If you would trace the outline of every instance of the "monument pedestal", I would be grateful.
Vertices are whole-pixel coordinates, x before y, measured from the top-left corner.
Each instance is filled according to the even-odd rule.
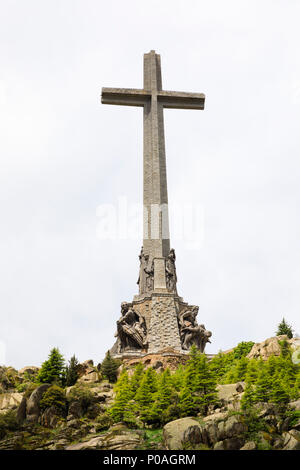
[[[111,350],[112,356],[116,358],[128,359],[133,358],[144,357],[148,355],[158,354],[170,356],[175,355],[187,355],[188,351],[183,349],[180,336],[180,330],[178,320],[182,312],[194,308],[183,301],[183,299],[176,294],[168,292],[167,289],[156,289],[150,294],[138,295],[134,296],[134,300],[128,305],[141,317],[145,320],[145,326],[148,333],[147,338],[147,346],[139,349],[131,348],[126,348],[121,351],[118,349],[118,340]]]

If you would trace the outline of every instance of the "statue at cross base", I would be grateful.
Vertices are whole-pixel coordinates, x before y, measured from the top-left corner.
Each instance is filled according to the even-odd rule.
[[[121,317],[117,322],[117,340],[110,352],[116,357],[137,356],[152,353],[158,353],[166,348],[185,355],[194,343],[202,353],[212,334],[202,325],[198,325],[196,318],[198,307],[188,305],[178,294],[175,250],[170,247],[167,181],[163,112],[164,108],[183,109],[204,109],[205,95],[200,93],[165,91],[162,87],[160,56],[152,51],[144,55],[144,89],[102,88],[102,103],[107,104],[143,107],[144,142],[143,157],[143,206],[144,210],[143,231],[143,244],[139,257],[140,264],[138,281],[139,291],[131,303],[121,303]]]

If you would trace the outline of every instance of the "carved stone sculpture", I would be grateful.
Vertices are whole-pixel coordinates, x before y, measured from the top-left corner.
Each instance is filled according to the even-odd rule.
[[[194,343],[198,349],[203,353],[207,342],[210,342],[209,338],[210,338],[212,334],[210,331],[206,330],[204,325],[198,325],[196,318],[198,313],[199,307],[195,306],[192,306],[181,312],[178,316],[178,323],[180,334],[181,343],[184,350],[189,350]]]
[[[143,317],[132,308],[132,304],[125,302],[121,303],[121,318],[117,322],[117,332],[115,336],[119,337],[118,338],[119,348],[119,353],[127,350],[138,349],[142,349],[146,347],[147,343],[146,326],[144,317]]]
[[[145,254],[142,246],[141,251],[139,257],[140,262],[140,266],[139,277],[137,283],[139,286],[139,295],[144,294],[153,290],[154,284],[154,271],[153,260],[149,260],[149,255],[145,255]]]
[[[177,294],[177,286],[176,288],[177,280],[176,268],[175,263],[176,259],[175,250],[171,249],[169,253],[168,257],[166,260],[166,280],[167,288],[169,292],[173,292]]]
[[[146,265],[144,269],[145,275],[146,275],[146,279],[145,292],[150,292],[153,290],[154,286],[154,271],[153,260],[150,260],[148,255],[146,255],[145,258],[147,264]]]

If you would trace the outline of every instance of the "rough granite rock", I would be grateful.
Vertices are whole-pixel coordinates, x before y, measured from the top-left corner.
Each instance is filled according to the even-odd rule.
[[[216,388],[218,394],[218,398],[220,401],[222,406],[228,407],[237,411],[240,409],[240,402],[243,395],[245,384],[242,382],[231,384],[218,384]]]
[[[163,429],[163,436],[164,442],[168,450],[179,450],[183,448],[184,437],[185,431],[187,431],[190,427],[194,426],[198,426],[200,431],[200,425],[198,421],[193,418],[189,417],[178,419],[170,422],[165,425]]]
[[[240,450],[244,443],[244,440],[240,438],[227,438],[229,439],[225,439],[216,443],[213,448],[215,450]]]
[[[130,431],[126,429],[117,434],[115,430],[106,434],[95,437],[84,442],[79,443],[68,446],[64,449],[69,450],[132,450],[136,449],[142,443],[143,439],[141,433]]]
[[[288,406],[289,408],[296,411],[300,411],[300,399],[296,401],[294,401],[289,403]]]
[[[42,397],[42,396],[51,385],[49,384],[43,384],[33,391],[28,400],[27,401],[26,411],[27,421],[33,423],[37,423],[40,413],[39,403]]]
[[[26,414],[27,400],[25,396],[23,396],[22,400],[17,410],[17,422],[20,424],[24,422],[26,418]]]
[[[240,415],[234,415],[228,417],[227,413],[217,413],[214,415],[209,416],[203,419],[204,424],[201,428],[202,436],[202,442],[208,446],[213,446],[220,441],[226,441],[223,446],[225,450],[233,449],[231,447],[242,446],[244,442],[243,434],[248,430],[247,426]],[[221,443],[218,448],[222,447]],[[230,440],[231,439],[237,439],[235,440]]]
[[[273,337],[269,338],[260,343],[255,343],[252,348],[250,352],[247,356],[249,359],[261,357],[263,360],[267,360],[271,355],[280,356],[281,350],[279,342],[285,340],[290,344],[293,345],[294,343],[293,339],[289,339],[286,334]]]
[[[25,373],[29,375],[33,375],[37,373],[40,370],[39,367],[33,366],[26,366],[19,370],[18,373],[20,375],[24,375]]]
[[[283,450],[300,450],[300,432],[296,430],[293,429],[288,432],[287,432],[282,435],[283,439]]]
[[[256,450],[256,446],[257,447],[255,442],[253,441],[249,441],[245,443],[243,447],[240,448],[240,450]]]
[[[202,442],[202,435],[201,430],[199,424],[191,426],[184,431],[183,436],[182,442],[183,444],[188,443],[189,445],[198,444]]]
[[[10,409],[14,409],[18,407],[22,401],[23,397],[23,393],[13,392],[5,392],[7,393],[0,394],[0,413],[4,413]]]
[[[45,427],[50,428],[55,428],[62,417],[63,419],[63,414],[61,410],[59,410],[56,406],[52,406],[50,407],[45,409],[45,410],[41,415],[40,420],[40,424]]]

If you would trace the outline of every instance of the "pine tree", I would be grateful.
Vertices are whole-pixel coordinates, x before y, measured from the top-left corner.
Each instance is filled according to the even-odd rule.
[[[117,371],[120,365],[120,362],[111,357],[110,352],[108,351],[101,365],[101,372],[103,376],[109,380],[109,382],[114,383],[117,381]]]
[[[78,376],[78,371],[79,363],[74,354],[69,361],[69,363],[66,368],[66,378],[65,380],[66,386],[72,386],[77,382],[79,375]]]
[[[183,390],[182,389],[184,385],[185,369],[181,363],[176,370],[175,373],[172,374],[171,378],[174,390],[177,391]]]
[[[171,404],[172,392],[172,382],[171,375],[169,369],[166,369],[161,375],[158,381],[158,388],[157,392],[155,396],[155,401],[152,407],[152,419],[158,422],[163,424],[165,422],[165,418],[168,408]]]
[[[289,399],[289,394],[286,389],[284,385],[281,381],[279,377],[275,377],[272,383],[272,388],[270,394],[270,401],[277,404],[282,405],[288,403]]]
[[[58,348],[53,348],[50,352],[49,357],[48,355],[48,360],[44,361],[38,374],[37,379],[38,383],[49,383],[51,384],[56,382],[61,385],[65,378],[65,373],[64,364],[65,362],[63,357]]]
[[[186,385],[185,385],[182,391],[179,396],[179,407],[181,416],[183,417],[196,415],[197,411],[193,394],[190,388]]]
[[[243,356],[238,360],[238,361],[235,368],[235,381],[244,381],[246,376],[247,370],[247,368],[249,364],[249,360],[247,357]]]
[[[293,330],[291,326],[292,325],[287,324],[287,323],[284,318],[283,318],[279,325],[278,326],[276,334],[277,336],[282,335],[287,335],[290,340],[293,336]]]
[[[185,369],[185,374],[184,387],[180,396],[180,402],[181,412],[185,413],[189,412],[195,414],[200,411],[204,414],[206,413],[209,405],[215,403],[217,395],[216,386],[216,380],[214,372],[210,367],[207,361],[206,355],[199,351],[193,345],[190,351],[190,356]]]
[[[241,400],[241,407],[244,411],[245,410],[251,409],[256,400],[256,396],[254,388],[252,383],[248,383],[246,386],[244,393]]]
[[[143,377],[140,385],[136,392],[135,399],[137,403],[140,413],[140,417],[143,422],[151,422],[155,417],[153,413],[152,409],[155,399],[155,395],[157,391],[157,375],[153,368],[149,367],[146,371]]]
[[[140,385],[142,378],[145,372],[143,363],[141,362],[139,362],[135,367],[134,373],[133,374],[131,378],[130,385],[133,394],[135,394]]]
[[[214,374],[210,368],[207,359],[206,355],[197,351],[196,371],[196,375],[194,389],[195,401],[198,405],[198,409],[202,414],[206,414],[208,409],[209,405],[214,404],[217,400],[216,379]]]
[[[246,383],[251,384],[249,383],[254,384],[257,380],[259,373],[259,362],[255,359],[251,359],[248,364],[245,379]]]
[[[258,402],[269,402],[270,400],[272,385],[271,377],[267,374],[266,368],[264,368],[260,373],[257,380],[256,384],[255,395],[255,401]]]
[[[130,389],[130,383],[127,371],[125,369],[121,374],[119,379],[115,388],[116,395],[114,403],[108,411],[109,415],[112,417],[115,422],[124,421],[124,415],[129,420],[129,403],[132,398],[132,393]]]

